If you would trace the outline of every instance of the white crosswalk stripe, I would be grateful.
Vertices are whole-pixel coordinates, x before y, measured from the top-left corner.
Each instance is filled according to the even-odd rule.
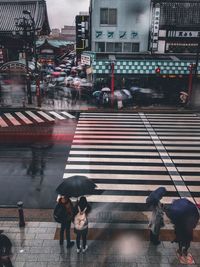
[[[9,113],[6,113],[4,114],[12,124],[16,126],[20,125],[20,124],[19,120],[18,122],[16,118],[15,120],[15,117]]]
[[[32,125],[44,123],[49,122],[55,122],[56,118],[58,120],[75,119],[75,118],[72,114],[62,111],[64,112],[60,112],[50,111],[51,112],[45,111],[19,111],[21,112],[16,112],[4,113],[0,115],[0,128],[4,128],[13,126]],[[62,115],[59,114],[61,113]]]
[[[15,112],[16,115],[27,124],[32,124],[33,122],[29,120],[26,116],[23,116],[25,115],[20,112]]]
[[[73,141],[63,177],[65,179],[74,175],[84,175],[93,180],[98,186],[94,194],[88,197],[89,201],[97,205],[117,203],[125,209],[134,204],[141,204],[144,208],[146,199],[150,192],[161,186],[165,186],[168,192],[162,201],[165,203],[171,203],[173,199],[185,196],[194,201],[200,201],[200,170],[199,166],[200,162],[200,118],[194,114],[171,114],[107,113],[81,113],[77,126]]]

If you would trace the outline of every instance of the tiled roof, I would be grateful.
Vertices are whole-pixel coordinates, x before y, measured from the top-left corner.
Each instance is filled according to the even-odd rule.
[[[56,47],[58,48],[62,46],[66,46],[70,44],[74,44],[74,42],[62,40],[51,40],[45,39],[47,40],[38,40],[36,44],[37,44],[37,48],[38,47],[42,46],[45,42],[49,44],[51,46]]]
[[[45,34],[49,34],[50,30],[49,25],[45,0],[21,0],[17,1],[13,0],[0,0],[0,33],[16,31],[17,29],[15,25],[15,18],[20,18],[24,17],[29,18],[29,16],[23,14],[23,10],[27,10],[31,12],[31,16],[33,17],[36,24],[36,29],[41,29],[44,35]]]

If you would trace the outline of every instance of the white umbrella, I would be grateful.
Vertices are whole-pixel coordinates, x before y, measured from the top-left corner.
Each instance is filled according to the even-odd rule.
[[[112,90],[110,88],[106,87],[105,87],[100,90],[103,92],[110,92]]]

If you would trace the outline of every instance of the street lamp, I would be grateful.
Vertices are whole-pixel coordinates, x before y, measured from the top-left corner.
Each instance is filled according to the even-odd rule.
[[[14,35],[18,35],[22,36],[23,40],[23,47],[25,54],[26,73],[27,93],[28,99],[28,104],[32,104],[32,95],[31,90],[30,77],[28,59],[28,52],[29,46],[27,40],[28,36],[30,33],[30,28],[29,21],[24,17],[20,18],[15,18],[15,26],[17,27],[18,31],[14,31],[13,34]]]
[[[35,66],[35,74],[36,90],[37,102],[39,107],[41,107],[41,97],[40,86],[40,82],[37,63],[38,62],[37,58],[36,43],[36,24],[34,19],[31,14],[31,11],[29,10],[23,10],[23,14],[29,16],[31,23],[31,28],[33,35],[33,51]]]

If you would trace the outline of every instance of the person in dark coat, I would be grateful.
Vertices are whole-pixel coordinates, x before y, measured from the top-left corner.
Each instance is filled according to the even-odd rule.
[[[81,251],[85,252],[87,249],[88,248],[87,243],[88,225],[88,217],[87,219],[88,214],[91,210],[91,208],[87,201],[87,200],[85,197],[81,197],[79,201],[77,202],[75,207],[74,210],[74,231],[76,235],[76,241],[77,249],[77,253],[79,253],[81,249],[80,242],[81,238],[82,238],[83,246],[83,250]],[[80,221],[80,225],[79,223]],[[81,224],[82,222],[82,226]]]
[[[177,252],[180,256],[185,255],[183,256],[187,256],[189,247],[190,247],[190,244],[193,239],[193,228],[190,226],[191,225],[183,220],[178,220],[180,221],[174,221],[174,226],[175,240],[172,242],[177,242],[178,244],[178,248]]]
[[[11,254],[12,244],[10,240],[6,235],[2,234],[3,232],[3,230],[0,230],[0,267],[13,267],[10,257]]]
[[[62,207],[61,221],[60,238],[60,245],[63,245],[64,237],[64,232],[66,231],[67,248],[69,248],[73,246],[75,242],[71,241],[70,233],[71,223],[73,216],[73,206],[71,201],[68,197],[64,196],[61,196],[58,201],[58,202]]]

